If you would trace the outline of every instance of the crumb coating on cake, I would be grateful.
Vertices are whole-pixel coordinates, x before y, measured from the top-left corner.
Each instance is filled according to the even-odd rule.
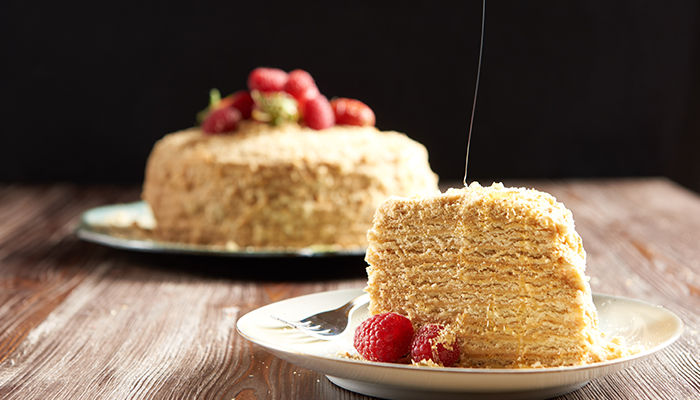
[[[572,213],[548,193],[520,188],[507,188],[498,183],[486,188],[473,182],[468,188],[451,189],[442,194],[409,198],[392,197],[379,207],[368,235],[369,246],[366,255],[371,312],[375,314],[392,311],[408,316],[418,328],[426,323],[440,323],[454,328],[462,345],[459,366],[501,368],[540,367],[576,365],[622,356],[623,351],[618,343],[605,340],[598,328],[598,320],[585,271],[585,254],[580,237],[575,230]]]
[[[204,135],[198,127],[168,135],[156,143],[148,161],[142,198],[151,206],[157,223],[155,233],[159,239],[188,243],[223,245],[230,247],[279,248],[300,248],[312,246],[328,246],[340,248],[366,247],[366,234],[377,206],[390,195],[408,195],[437,192],[437,176],[430,170],[426,148],[399,132],[382,132],[373,127],[336,126],[318,132],[292,123],[275,127],[246,120],[233,135]]]

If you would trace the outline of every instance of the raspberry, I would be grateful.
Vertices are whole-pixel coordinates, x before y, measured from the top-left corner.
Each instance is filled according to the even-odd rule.
[[[226,107],[224,108],[219,108],[212,111],[207,115],[202,124],[202,129],[204,133],[211,134],[215,134],[237,130],[238,123],[241,119],[241,112],[237,109],[233,107]]]
[[[248,119],[250,118],[254,103],[250,93],[247,91],[242,90],[234,93],[222,99],[217,108],[222,107],[234,107],[239,110],[243,119]]]
[[[407,318],[401,315],[394,313],[384,313],[372,317],[361,323],[355,332],[354,339],[354,346],[363,358],[371,361],[390,362],[394,362],[398,360],[409,352],[411,340],[414,332],[411,321]]]
[[[308,100],[302,105],[301,110],[305,124],[311,128],[317,130],[328,128],[335,124],[334,114],[330,104],[326,97],[322,95],[319,95],[309,100]]]
[[[309,73],[303,70],[298,69],[290,72],[288,76],[288,79],[284,87],[284,90],[295,98],[300,104],[316,97],[319,95],[319,91],[313,79]]]
[[[460,353],[460,349],[456,342],[448,343],[444,343],[438,340],[437,344],[435,339],[440,335],[445,328],[441,325],[435,324],[430,324],[422,326],[411,342],[411,359],[417,362],[423,360],[430,360],[445,367],[449,367],[455,365],[459,359]]]
[[[281,69],[260,67],[250,72],[248,79],[248,86],[250,91],[257,90],[261,92],[267,92],[282,91],[288,79],[288,74]]]
[[[337,125],[375,126],[375,117],[374,113],[370,107],[358,100],[346,98],[337,98],[331,102]]]

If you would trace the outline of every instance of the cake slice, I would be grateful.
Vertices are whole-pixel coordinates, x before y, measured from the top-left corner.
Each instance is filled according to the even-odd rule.
[[[426,197],[404,198],[392,197],[379,207],[368,235],[369,246],[366,255],[371,314],[394,312],[407,316],[417,329],[427,323],[439,323],[454,331],[459,339],[461,354],[458,366],[500,368],[567,366],[594,362],[619,356],[619,349],[602,338],[585,270],[585,254],[580,237],[575,230],[572,213],[548,193],[520,188],[505,188],[501,183],[486,187],[473,183],[468,187]]]

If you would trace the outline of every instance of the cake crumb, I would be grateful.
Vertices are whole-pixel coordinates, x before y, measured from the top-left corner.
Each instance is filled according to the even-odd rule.
[[[355,360],[361,360],[359,361],[365,360],[358,354],[352,354],[348,352],[344,351],[346,352],[339,352],[335,354],[337,357],[350,359]]]
[[[418,362],[411,360],[411,365],[419,367],[420,367],[441,368],[442,366],[440,364],[436,363],[430,359],[423,359],[425,360],[417,361]]]

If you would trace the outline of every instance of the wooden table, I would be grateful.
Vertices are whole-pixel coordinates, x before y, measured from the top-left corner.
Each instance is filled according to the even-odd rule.
[[[0,399],[118,399],[125,398],[234,399],[295,398],[303,399],[366,398],[334,386],[323,375],[284,362],[235,334],[236,318],[264,304],[303,294],[341,288],[364,287],[366,266],[361,258],[252,260],[144,254],[115,250],[80,241],[71,233],[82,210],[104,204],[138,199],[138,187],[84,187],[64,184],[44,186],[0,185]],[[672,347],[628,369],[597,380],[562,399],[679,399],[700,398],[700,314],[700,197],[665,179],[526,182],[525,184],[550,192],[572,209],[588,255],[588,271],[594,291],[636,298],[665,306],[679,315],[687,325],[681,338]]]

